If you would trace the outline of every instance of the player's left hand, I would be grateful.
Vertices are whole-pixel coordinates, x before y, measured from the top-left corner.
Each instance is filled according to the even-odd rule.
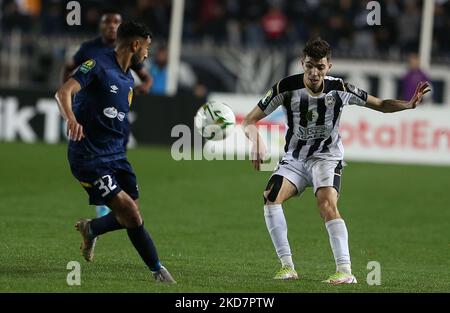
[[[417,108],[415,107],[420,104],[424,95],[429,92],[431,91],[431,86],[429,82],[420,82],[417,87],[413,97],[412,98],[409,103],[411,108],[413,109]]]

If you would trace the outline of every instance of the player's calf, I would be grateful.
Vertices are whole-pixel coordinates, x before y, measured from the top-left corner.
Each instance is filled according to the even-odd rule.
[[[121,225],[128,229],[133,228],[139,227],[143,222],[139,209],[136,203],[129,195],[122,191],[110,200],[109,206],[113,211],[117,219]]]
[[[127,230],[128,237],[144,262],[152,273],[156,280],[162,282],[175,282],[168,271],[161,265],[155,245],[150,235],[144,226],[144,222],[141,215],[137,202],[132,199],[127,193],[121,191],[110,201],[109,205],[110,207],[116,215],[119,221]]]
[[[337,192],[334,188],[330,187],[324,187],[326,188],[321,188],[317,191],[316,195],[317,199],[317,204],[321,217],[326,221],[328,221],[340,218],[339,212],[337,208]]]

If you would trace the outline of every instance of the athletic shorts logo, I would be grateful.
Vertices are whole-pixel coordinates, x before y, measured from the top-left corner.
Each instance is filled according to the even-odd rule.
[[[81,65],[79,70],[83,73],[85,74],[89,72],[91,69],[95,67],[96,63],[96,61],[92,59],[86,61]]]
[[[103,110],[104,115],[107,117],[112,119],[117,117],[118,113],[117,109],[113,107],[108,107]]]

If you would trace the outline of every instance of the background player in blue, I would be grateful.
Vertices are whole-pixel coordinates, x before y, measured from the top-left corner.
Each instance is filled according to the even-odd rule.
[[[95,57],[96,55],[101,54],[114,49],[114,47],[117,37],[117,30],[122,20],[121,12],[111,9],[106,9],[102,14],[99,26],[100,36],[92,40],[82,43],[79,49],[75,54],[72,61],[64,66],[62,71],[63,83],[68,80],[73,71],[84,62]],[[132,65],[131,69],[136,72],[141,81],[140,85],[134,87],[134,91],[138,93],[148,93],[152,83],[152,78],[145,69],[143,63]],[[103,216],[109,213],[109,208],[104,205],[98,205],[96,208],[96,213],[97,217]],[[128,134],[124,143],[125,147],[128,142]]]
[[[92,261],[97,237],[105,233],[125,228],[131,241],[141,257],[153,274],[157,281],[168,282],[175,282],[168,271],[160,263],[153,241],[145,228],[139,207],[139,194],[135,173],[126,158],[124,143],[129,125],[126,121],[131,103],[134,80],[130,72],[130,65],[141,63],[148,55],[151,38],[150,34],[144,25],[133,22],[126,22],[119,25],[116,48],[83,63],[78,70],[57,92],[55,96],[61,113],[67,123],[67,133],[69,138],[68,157],[72,173],[88,193],[90,205],[107,205],[113,210],[109,214],[92,220],[86,219],[79,219],[75,225],[83,240],[81,248],[84,258],[88,261]]]

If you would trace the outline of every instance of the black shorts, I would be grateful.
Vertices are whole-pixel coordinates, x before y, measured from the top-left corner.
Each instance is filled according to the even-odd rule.
[[[136,176],[134,173],[133,169],[127,159],[122,159],[103,163],[76,163],[72,162],[70,165],[72,173],[89,195],[89,204],[94,205],[107,205],[110,200],[122,190],[128,194],[131,198],[135,200],[139,198],[138,186]]]

